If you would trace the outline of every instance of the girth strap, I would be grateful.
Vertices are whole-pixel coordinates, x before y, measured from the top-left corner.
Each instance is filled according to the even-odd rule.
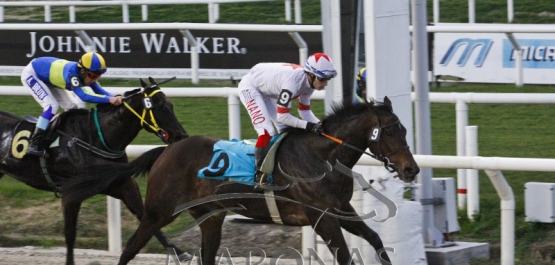
[[[279,213],[275,199],[274,191],[270,190],[266,190],[264,191],[265,199],[266,203],[271,217],[274,223],[283,224],[282,220]]]
[[[41,169],[48,183],[55,191],[57,197],[59,197],[58,192],[60,192],[62,191],[59,187],[55,185],[49,174],[47,169],[46,160],[43,156],[39,158]]]

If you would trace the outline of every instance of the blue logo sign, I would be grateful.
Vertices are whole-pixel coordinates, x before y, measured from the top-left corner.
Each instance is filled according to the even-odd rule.
[[[457,52],[460,47],[465,46],[465,48],[456,64],[461,67],[464,67],[471,56],[475,50],[479,50],[476,48],[480,47],[479,52],[475,61],[474,62],[474,67],[482,67],[482,66],[493,43],[492,39],[477,39],[461,38],[454,41],[441,60],[439,64],[446,67]]]
[[[522,57],[522,64],[523,68],[545,68],[543,69],[555,68],[555,40],[549,39],[517,39],[518,42],[522,49],[523,54]],[[509,40],[503,40],[503,68],[515,68],[516,53],[513,46]]]

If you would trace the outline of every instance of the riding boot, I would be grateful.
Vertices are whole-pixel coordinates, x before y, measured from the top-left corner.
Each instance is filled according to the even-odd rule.
[[[261,171],[261,167],[265,157],[266,157],[267,153],[268,153],[269,147],[255,147],[255,163],[256,167],[255,178],[255,189],[260,188],[261,188],[261,186],[270,184],[268,176],[266,176],[264,172]]]
[[[42,147],[42,139],[44,138],[45,130],[39,129],[41,128],[36,127],[32,137],[31,136],[30,144],[26,150],[26,154],[34,155],[46,158],[50,157]]]

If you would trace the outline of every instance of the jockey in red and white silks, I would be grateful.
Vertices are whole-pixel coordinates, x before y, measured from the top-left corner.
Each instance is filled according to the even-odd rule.
[[[255,152],[255,161],[258,169],[267,151],[271,137],[276,134],[274,124],[279,133],[286,126],[300,128],[319,133],[323,132],[320,121],[313,113],[310,108],[310,98],[315,90],[322,90],[330,79],[336,76],[336,71],[330,58],[322,53],[316,53],[309,57],[304,67],[296,64],[286,63],[260,63],[254,66],[241,80],[239,84],[239,96],[251,119],[258,136]],[[299,98],[298,109],[301,120],[290,113],[292,100]]]

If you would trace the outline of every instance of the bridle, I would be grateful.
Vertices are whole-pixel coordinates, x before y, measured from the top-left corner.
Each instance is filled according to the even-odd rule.
[[[150,129],[157,133],[160,138],[165,142],[167,142],[169,135],[167,132],[159,127],[156,120],[152,109],[153,105],[151,101],[152,96],[161,91],[160,89],[156,89],[149,94],[142,90],[128,96],[123,99],[123,103],[126,108],[137,117],[139,118],[141,126],[147,125]],[[126,100],[132,97],[142,93],[144,94],[143,103],[142,113],[140,114],[127,103]],[[149,116],[150,124],[144,117],[148,115]]]
[[[361,153],[368,155],[373,158],[383,163],[385,168],[391,173],[395,172],[395,164],[390,161],[388,157],[397,153],[404,149],[408,149],[410,146],[406,145],[385,155],[382,154],[379,143],[381,136],[382,129],[392,126],[400,124],[400,120],[380,127],[380,121],[377,114],[368,107],[369,111],[374,113],[377,121],[377,126],[373,127],[370,132],[368,139],[369,142],[368,147],[369,150],[371,146],[375,142],[377,149],[377,154],[370,153],[360,149],[343,141],[339,139],[324,133],[322,135],[340,144],[350,148]]]
[[[152,131],[156,132],[162,141],[166,143],[169,141],[169,136],[168,132],[158,126],[153,111],[152,97],[156,94],[163,91],[157,86],[166,83],[176,78],[174,77],[163,81],[156,84],[152,84],[151,86],[142,88],[137,92],[129,95],[124,98],[123,101],[124,106],[137,117],[139,118],[141,126],[147,125]],[[126,101],[130,98],[137,95],[141,94],[141,92],[144,96],[143,101],[143,105],[142,114],[140,114],[131,107]],[[149,94],[145,91],[148,89],[155,89]],[[145,119],[145,115],[149,115],[150,123]]]

